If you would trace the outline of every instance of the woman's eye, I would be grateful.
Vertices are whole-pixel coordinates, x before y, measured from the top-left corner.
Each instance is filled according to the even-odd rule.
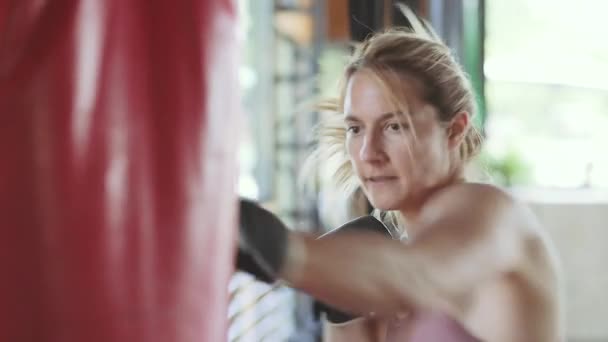
[[[359,133],[360,129],[360,127],[358,126],[350,126],[348,127],[347,128],[347,133],[351,133],[355,134]]]
[[[396,132],[400,131],[403,129],[407,129],[407,125],[399,123],[391,123],[386,126],[386,127],[388,130]]]

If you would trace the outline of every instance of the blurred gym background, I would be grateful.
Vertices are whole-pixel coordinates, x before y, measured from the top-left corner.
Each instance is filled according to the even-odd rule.
[[[427,19],[452,49],[471,77],[478,96],[480,112],[476,122],[486,135],[486,146],[473,169],[478,177],[509,189],[531,205],[545,225],[558,248],[567,279],[567,326],[569,341],[608,341],[608,188],[608,153],[604,150],[608,140],[608,26],[605,22],[608,5],[606,0],[412,0],[403,2]],[[405,25],[392,0],[238,0],[241,42],[243,51],[240,69],[244,123],[241,145],[239,190],[241,194],[264,202],[295,229],[322,232],[341,223],[352,214],[353,199],[336,198],[331,189],[325,189],[321,172],[314,192],[304,193],[297,183],[303,160],[312,147],[311,134],[319,116],[312,108],[316,101],[335,94],[337,82],[353,42],[360,41],[369,33],[393,25]],[[322,330],[311,300],[304,295],[280,286],[271,288],[237,272],[230,283],[229,341],[318,341]]]

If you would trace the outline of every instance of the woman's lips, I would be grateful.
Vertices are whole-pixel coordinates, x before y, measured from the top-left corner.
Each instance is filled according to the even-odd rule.
[[[366,178],[366,182],[373,184],[379,184],[391,182],[397,180],[397,177],[393,176],[375,176],[371,177],[368,177]]]

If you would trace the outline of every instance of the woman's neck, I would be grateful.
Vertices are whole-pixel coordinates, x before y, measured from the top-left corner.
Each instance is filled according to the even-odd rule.
[[[400,213],[404,221],[405,231],[405,235],[411,238],[421,233],[419,230],[421,226],[419,223],[421,214],[428,200],[432,198],[434,194],[452,185],[464,183],[467,182],[461,169],[457,171],[443,181],[427,189],[414,201],[412,201],[399,210]]]

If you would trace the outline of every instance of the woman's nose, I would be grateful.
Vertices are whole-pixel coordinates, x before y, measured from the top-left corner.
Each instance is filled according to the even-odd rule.
[[[374,134],[368,134],[364,136],[363,143],[360,150],[360,159],[363,161],[369,162],[382,161],[384,154],[381,141],[379,141],[378,137]]]

